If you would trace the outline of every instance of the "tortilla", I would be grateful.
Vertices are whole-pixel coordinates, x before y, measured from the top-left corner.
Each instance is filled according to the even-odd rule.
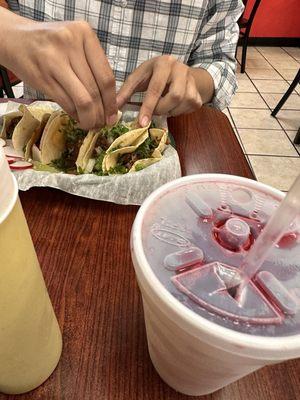
[[[167,130],[164,129],[152,128],[148,130],[151,138],[156,140],[157,142],[159,139],[159,143],[158,145],[155,149],[152,154],[152,157],[157,158],[158,158],[162,157],[162,153],[163,153],[166,147],[166,144],[168,136]]]
[[[29,160],[30,159],[38,161],[40,161],[40,153],[37,157],[37,153],[32,151],[33,145],[38,142],[45,128],[50,117],[50,114],[47,113],[43,115],[39,125],[35,130],[32,135],[29,141],[27,142],[25,150],[25,160]],[[35,158],[34,156],[35,153]]]
[[[158,157],[160,158],[155,158],[141,159],[136,161],[128,172],[129,173],[137,172],[157,162],[161,160],[162,157]]]
[[[44,118],[44,115],[47,114],[51,115],[54,111],[52,107],[45,105],[36,105],[35,104],[27,106],[27,108],[33,116],[35,118],[39,121],[41,122]]]
[[[8,134],[10,128],[12,124],[15,125],[14,127],[13,125],[13,129],[15,129],[15,126],[18,124],[21,119],[23,115],[21,111],[15,111],[2,116],[2,125],[0,133],[0,138],[7,139],[9,135]]]
[[[57,159],[61,157],[62,154],[65,149],[65,145],[66,139],[61,130],[67,123],[69,119],[68,115],[63,111],[55,111],[49,119],[46,125],[44,132],[42,136],[40,145],[41,157],[41,162],[44,164],[48,164]]]
[[[103,172],[109,172],[110,169],[116,166],[119,156],[123,154],[128,154],[132,153],[147,139],[148,135],[148,131],[146,126],[146,128],[137,129],[126,133],[115,140],[115,142],[110,146],[116,147],[118,146],[113,146],[116,142],[116,141],[124,136],[128,133],[132,133],[132,137],[128,136],[128,142],[129,146],[123,147],[109,152],[109,148],[107,151],[108,154],[103,158],[102,168]],[[139,136],[136,136],[138,132]]]
[[[107,153],[113,152],[114,150],[115,149],[127,147],[135,144],[132,144],[142,135],[146,132],[148,137],[148,134],[147,132],[150,125],[149,123],[149,125],[143,128],[141,128],[130,130],[117,138],[111,145],[107,150]]]
[[[34,131],[39,127],[40,123],[31,113],[25,105],[20,105],[19,109],[22,113],[22,117],[20,121],[16,126],[13,132],[12,141],[13,147],[17,150],[23,151],[26,145],[32,136]]]
[[[89,131],[83,142],[82,146],[80,148],[78,156],[76,161],[77,171],[81,170],[85,173],[89,173],[92,172],[93,168],[94,165],[96,160],[91,158],[97,140],[101,132]],[[90,160],[94,160],[93,162]],[[89,164],[89,169],[88,167]]]

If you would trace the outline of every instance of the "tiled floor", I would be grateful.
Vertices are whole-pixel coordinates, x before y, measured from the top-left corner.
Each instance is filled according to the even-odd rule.
[[[300,172],[300,146],[293,145],[293,140],[300,125],[300,84],[274,119],[270,114],[288,88],[300,67],[300,48],[258,47],[251,47],[248,49],[246,70],[246,74],[237,73],[239,88],[230,106],[225,112],[229,119],[258,180],[284,191],[288,191],[293,181]],[[239,47],[237,57],[240,61],[241,51]]]
[[[286,192],[295,178],[300,172],[300,146],[293,145],[293,140],[300,125],[300,84],[274,119],[270,116],[271,112],[288,88],[295,76],[300,66],[300,48],[258,47],[248,47],[246,73],[242,74],[238,70],[237,75],[239,87],[237,92],[232,101],[231,105],[225,112],[229,119],[258,180],[271,185]],[[23,87],[20,83],[13,89],[17,98],[23,94]],[[236,56],[240,61],[241,53],[240,47]]]

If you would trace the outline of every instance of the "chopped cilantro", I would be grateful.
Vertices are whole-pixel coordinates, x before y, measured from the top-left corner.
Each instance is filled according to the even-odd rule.
[[[83,140],[85,137],[87,133],[87,131],[83,130],[77,126],[77,122],[73,119],[70,116],[69,119],[66,125],[62,128],[61,132],[66,136],[66,142],[70,144],[74,144],[78,142],[79,140]]]
[[[149,128],[151,129],[152,128],[156,128],[156,125],[152,120]]]
[[[141,159],[146,158],[150,158],[153,151],[157,146],[155,140],[148,137],[135,151],[134,153]]]
[[[84,170],[79,166],[77,171],[79,175],[80,174],[84,174]]]
[[[119,123],[112,127],[106,127],[101,130],[101,132],[106,138],[110,138],[114,140],[116,139],[125,133],[129,131],[129,128],[124,125],[124,124],[119,122]]]
[[[144,169],[145,167],[145,166],[141,164],[137,164],[135,167],[135,171],[140,171]]]
[[[65,150],[62,154],[60,158],[54,160],[49,164],[60,171],[67,172],[68,168],[66,161],[66,160],[68,157],[68,150]]]
[[[102,172],[104,171],[100,171],[98,172],[94,172],[92,173],[98,176],[105,176],[109,174],[107,173]]]
[[[104,172],[102,170],[102,166],[103,160],[105,156],[105,151],[101,151],[97,157],[93,170],[93,172],[96,171],[96,173]]]
[[[108,172],[110,174],[125,174],[129,171],[128,170],[125,166],[118,164],[114,167],[111,167]]]
[[[60,158],[55,160],[52,160],[51,165],[61,171],[66,172],[72,172],[76,169],[75,164],[79,151],[80,147],[82,144],[84,139],[87,134],[87,132],[78,127],[76,121],[69,116],[68,122],[62,127],[60,131],[65,137],[66,141],[65,145],[65,149]]]

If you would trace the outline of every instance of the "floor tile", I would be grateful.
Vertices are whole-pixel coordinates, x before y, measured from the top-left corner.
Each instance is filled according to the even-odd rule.
[[[300,157],[295,158],[289,157],[256,156],[248,156],[251,163],[258,181],[259,181],[274,187],[280,190],[288,191],[290,187],[299,173],[300,169]]]
[[[295,89],[294,92],[298,93],[299,95],[300,93],[300,84],[298,84]],[[292,80],[288,80],[288,84],[290,85],[293,81]]]
[[[254,47],[250,46],[248,46],[247,51],[246,60],[251,59],[264,59],[263,55]],[[237,57],[239,61],[241,60],[242,52],[242,48],[243,47],[239,46],[237,52]]]
[[[298,154],[283,130],[265,130],[237,129],[247,154],[254,154],[267,155],[298,156]]]
[[[282,77],[273,69],[268,69],[262,68],[264,69],[256,68],[250,69],[252,68],[247,68],[247,72],[248,76],[252,79],[260,79],[262,80],[267,79],[278,80],[282,80]]]
[[[260,46],[255,48],[267,58],[270,57],[286,57],[287,54],[286,54],[285,50],[284,50],[279,47],[268,47]]]
[[[263,109],[267,109],[268,107],[264,101],[258,93],[246,93],[240,92],[242,93],[236,93],[231,102],[230,107],[237,108],[250,108]]]
[[[282,129],[278,123],[275,118],[271,117],[269,110],[253,109],[243,109],[243,110],[236,108],[230,108],[230,112],[237,128],[270,129]]]
[[[245,73],[236,72],[236,79],[237,77],[238,81],[243,80],[249,80],[249,78],[247,74]]]
[[[289,131],[287,130],[286,132],[287,134],[290,138],[292,142],[294,141],[297,131]],[[299,154],[300,154],[300,144],[297,144],[293,143],[293,144],[296,148]]]
[[[295,77],[298,71],[298,69],[290,69],[276,68],[277,72],[285,79],[287,80],[291,80],[292,81]]]
[[[300,112],[295,110],[280,110],[277,115],[276,117],[283,127],[284,129],[289,130],[297,130],[300,126]]]
[[[300,48],[298,47],[283,47],[284,50],[288,53],[294,58],[300,61]]]
[[[279,68],[282,69],[296,69],[300,67],[300,63],[295,60],[291,57],[287,55],[287,57],[283,59],[270,59],[268,60],[273,67],[277,69]]]
[[[279,81],[273,80],[253,80],[254,85],[256,86],[259,92],[264,93],[285,93],[289,87],[288,83],[283,80]]]
[[[255,87],[249,79],[241,80],[238,79],[238,87],[237,92],[249,92],[247,93],[253,92],[257,92],[256,88]]]
[[[266,60],[264,58],[260,59],[248,59],[248,57],[247,56],[246,63],[246,70],[255,68],[256,69],[273,69],[272,65]]]
[[[300,96],[297,94],[291,94],[288,99],[282,107],[281,109],[300,110]],[[274,109],[277,105],[278,103],[281,99],[283,95],[281,94],[267,93],[263,93],[261,94],[271,109]]]
[[[236,73],[241,75],[242,76],[247,76],[246,72],[242,73],[241,72],[241,67],[240,63],[237,63],[236,69]]]

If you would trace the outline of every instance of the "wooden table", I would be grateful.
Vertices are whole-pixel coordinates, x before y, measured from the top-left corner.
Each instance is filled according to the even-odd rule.
[[[130,258],[129,243],[130,230],[138,207],[122,206],[75,197],[53,189],[32,189],[20,194],[21,199],[49,291],[63,334],[64,345],[62,357],[56,370],[46,383],[34,391],[22,396],[0,396],[0,399],[37,400],[185,400],[190,398],[175,392],[162,381],[155,371],[148,356],[141,299]],[[215,110],[204,107],[196,114],[169,119],[169,127],[175,138],[184,174],[204,172],[228,173],[252,178],[253,176],[237,140],[225,115]],[[201,397],[202,400],[295,400],[300,398],[299,381],[300,363],[295,360],[279,365],[265,368],[211,395]]]

